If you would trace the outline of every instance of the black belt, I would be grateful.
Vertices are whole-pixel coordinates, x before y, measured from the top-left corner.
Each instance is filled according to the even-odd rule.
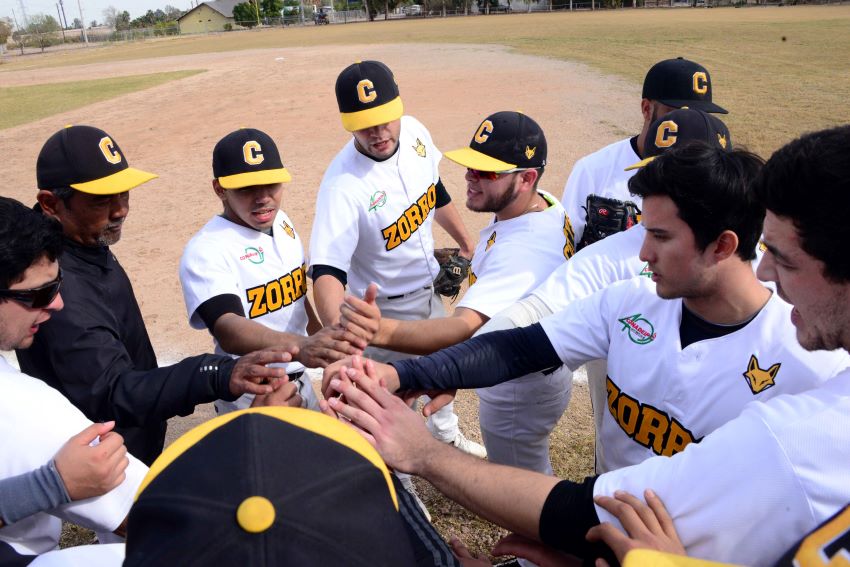
[[[403,294],[391,296],[386,297],[387,300],[393,300],[402,298],[417,292],[420,290],[414,290],[414,291]],[[421,289],[425,290],[429,290],[432,289],[432,286],[426,286]]]

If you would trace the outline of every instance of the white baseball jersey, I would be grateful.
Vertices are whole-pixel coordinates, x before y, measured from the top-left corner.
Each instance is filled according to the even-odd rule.
[[[541,325],[566,366],[573,370],[588,360],[607,358],[607,408],[600,431],[605,461],[600,464],[600,470],[612,470],[638,463],[654,455],[672,456],[740,414],[743,407],[753,400],[765,400],[784,393],[796,393],[816,386],[850,365],[850,356],[844,351],[804,351],[797,342],[795,328],[790,323],[791,306],[774,294],[756,316],[744,327],[724,336],[699,341],[682,348],[679,333],[682,316],[682,299],[666,300],[657,296],[654,282],[642,276],[616,283],[590,297],[574,302],[566,310],[541,320]]]
[[[436,204],[436,185],[439,180],[438,166],[442,155],[432,142],[430,134],[422,124],[412,117],[403,116],[401,122],[398,151],[386,161],[378,162],[360,153],[351,139],[330,164],[323,178],[318,195],[310,245],[311,265],[328,265],[346,272],[350,293],[361,297],[371,281],[377,283],[381,297],[401,295],[431,285],[440,268],[433,254],[432,226]]]
[[[615,490],[625,490],[640,496],[647,487],[653,489],[663,501],[690,556],[745,565],[771,566],[802,536],[826,520],[850,501],[850,401],[850,371],[846,371],[816,388],[799,394],[779,396],[765,403],[751,403],[739,416],[672,458],[652,458],[638,465],[601,475],[595,483],[594,495],[612,495]],[[597,505],[599,520],[619,525],[616,519]],[[829,563],[829,556],[818,556],[824,562],[812,561],[812,565]],[[833,539],[840,531],[830,534]],[[828,538],[821,544],[827,547]]]
[[[3,392],[0,403],[0,478],[8,478],[32,471],[48,462],[70,438],[93,423],[56,390],[48,386],[44,382],[21,373],[0,356],[0,382]],[[44,553],[58,547],[62,519],[97,531],[110,532],[117,528],[129,512],[135,493],[147,472],[147,467],[128,453],[129,464],[125,479],[117,488],[102,496],[64,504],[49,512],[41,512],[0,529],[0,539],[10,545],[20,554],[31,555]]]
[[[494,218],[488,226],[481,230],[472,261],[469,276],[470,286],[457,306],[472,309],[490,318],[503,309],[526,296],[574,253],[574,243],[570,220],[563,208],[553,196],[543,191],[538,191],[551,206],[538,213],[527,213],[508,220],[498,221]]]
[[[631,137],[609,145],[578,160],[575,164],[565,186],[562,203],[573,224],[576,244],[581,241],[586,223],[586,199],[591,194],[625,201],[630,200],[640,205],[643,200],[629,194],[627,182],[638,170],[625,171],[625,168],[641,160],[632,147]]]

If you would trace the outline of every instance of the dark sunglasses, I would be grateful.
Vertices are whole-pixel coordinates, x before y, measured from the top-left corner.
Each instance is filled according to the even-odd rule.
[[[479,178],[488,180],[493,181],[497,180],[501,175],[512,173],[526,171],[533,168],[516,168],[504,171],[482,171],[470,168],[467,168],[467,172],[472,175]]]
[[[27,306],[35,309],[47,307],[53,302],[58,294],[62,280],[62,272],[60,268],[57,278],[39,287],[30,289],[0,289],[0,298],[6,298],[14,300]]]

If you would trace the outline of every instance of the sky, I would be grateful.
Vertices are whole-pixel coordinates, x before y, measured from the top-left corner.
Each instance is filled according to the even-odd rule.
[[[192,0],[78,0],[82,7],[84,19],[87,24],[94,20],[102,23],[103,17],[103,10],[112,5],[120,11],[127,10],[130,14],[131,19],[144,15],[148,9],[154,10],[163,8],[169,4],[185,11],[189,9]],[[23,2],[27,15],[48,14],[57,17],[57,5],[60,0],[0,0],[0,18],[5,17],[12,18],[14,11],[20,25],[23,26],[20,9],[20,3]],[[62,0],[64,4],[64,11],[69,24],[76,18],[80,17],[77,0]]]

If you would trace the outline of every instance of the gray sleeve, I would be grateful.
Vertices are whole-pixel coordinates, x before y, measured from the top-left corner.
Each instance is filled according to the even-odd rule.
[[[51,461],[39,468],[20,475],[0,480],[0,517],[6,525],[12,524],[36,513],[48,511],[71,501],[61,477],[56,469],[55,462]]]

